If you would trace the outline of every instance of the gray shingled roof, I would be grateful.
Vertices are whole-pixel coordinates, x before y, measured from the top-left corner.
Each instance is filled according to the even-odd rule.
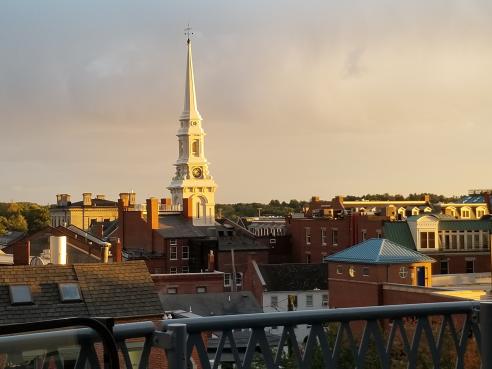
[[[207,293],[187,294],[167,294],[161,293],[159,296],[163,307],[165,311],[174,311],[178,310],[191,311],[195,314],[202,316],[229,315],[238,314],[259,313],[263,311],[250,291],[243,291],[241,292]]]
[[[180,214],[175,214],[171,215],[161,215],[159,218],[159,228],[157,231],[162,237],[167,238],[194,238],[207,237],[208,235],[206,227],[200,227],[194,226],[191,220],[186,218]]]
[[[397,264],[423,262],[434,262],[435,260],[419,252],[409,249],[406,247],[386,239],[372,238],[328,257],[324,259],[331,262],[347,262],[369,264]]]
[[[306,291],[318,289],[323,290],[327,290],[328,288],[327,280],[328,268],[327,264],[298,264],[293,263],[289,264],[268,264],[258,265],[258,268],[265,283],[265,286],[268,291]]]
[[[88,317],[93,316],[130,317],[158,316],[162,314],[162,308],[146,265],[144,261],[134,261],[130,262],[106,264],[76,264],[68,266],[55,265],[39,266],[5,266],[0,269],[0,324],[18,323],[68,317]],[[13,284],[24,284],[30,286],[34,302],[32,305],[11,305],[8,286]],[[58,289],[58,283],[78,282],[84,301],[65,303],[61,302]]]

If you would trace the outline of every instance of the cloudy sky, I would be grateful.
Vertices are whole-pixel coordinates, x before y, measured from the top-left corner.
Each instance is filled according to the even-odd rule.
[[[0,5],[0,201],[54,202],[56,193],[69,193],[77,200],[84,191],[114,196],[133,189],[141,202],[148,196],[165,196],[177,155],[177,129],[183,101],[186,49],[183,29],[189,22],[195,29],[193,47],[198,105],[207,135],[205,151],[218,187],[217,202],[233,202],[306,199],[315,194],[327,199],[337,194],[432,192],[457,195],[471,188],[492,187],[492,173],[489,160],[492,131],[492,2],[488,0],[395,0],[230,1],[100,0],[72,1],[1,0]]]

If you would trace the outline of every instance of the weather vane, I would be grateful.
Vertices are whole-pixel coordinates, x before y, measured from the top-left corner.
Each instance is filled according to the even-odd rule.
[[[189,24],[188,24],[186,28],[184,29],[185,33],[184,33],[187,37],[187,43],[190,43],[190,36],[195,34],[192,31],[191,33],[192,29]]]

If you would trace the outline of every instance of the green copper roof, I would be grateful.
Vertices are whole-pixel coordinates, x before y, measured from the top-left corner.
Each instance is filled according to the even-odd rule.
[[[385,222],[383,228],[383,232],[384,238],[389,240],[393,242],[406,247],[412,250],[416,250],[415,244],[409,228],[407,222],[400,221],[398,222]]]
[[[468,230],[492,230],[492,222],[489,218],[489,220],[441,220],[438,226],[440,230],[461,231]]]
[[[385,239],[372,238],[333,255],[325,257],[325,260],[331,262],[345,262],[369,264],[405,264],[423,262],[434,262],[435,260],[423,254],[413,250],[411,250],[406,247]]]

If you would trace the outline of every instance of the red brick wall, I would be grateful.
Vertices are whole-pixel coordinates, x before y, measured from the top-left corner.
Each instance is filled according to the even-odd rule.
[[[212,273],[196,273],[178,274],[152,275],[155,287],[158,293],[167,293],[168,287],[176,287],[179,294],[189,294],[196,293],[196,287],[200,286],[204,286],[207,288],[207,292],[224,292],[223,279],[223,273],[217,272]]]
[[[367,281],[353,281],[341,279],[328,279],[329,301],[330,308],[354,307],[361,306],[376,306],[382,304],[382,288],[380,283]]]
[[[362,231],[365,230],[366,234],[366,239],[378,237],[378,231],[382,233],[384,217],[351,215],[341,219],[317,218],[287,218],[287,229],[291,237],[292,251],[292,262],[305,263],[307,259],[305,255],[310,254],[311,263],[321,263],[324,255],[331,255],[356,244],[362,241]],[[306,227],[310,228],[311,236],[311,241],[310,245],[306,245]],[[321,236],[321,229],[326,228],[326,245],[322,245]],[[337,229],[337,244],[333,246],[332,229]]]
[[[246,279],[251,277],[248,275],[247,271],[249,267],[248,264],[251,260],[255,260],[259,264],[267,264],[269,255],[267,250],[259,250],[257,251],[235,251],[234,255],[235,267],[237,273],[243,273],[243,287],[239,289],[245,289],[245,284],[249,283]],[[218,256],[218,270],[225,273],[232,273],[232,266],[231,251],[219,251]],[[227,286],[226,289],[228,291],[231,289]]]
[[[439,302],[462,301],[462,299],[450,297],[451,296],[442,296],[436,295],[429,293],[423,293],[408,291],[389,290],[383,288],[382,292],[384,305],[409,304],[426,303]]]
[[[491,263],[490,254],[467,253],[463,255],[457,254],[448,254],[444,255],[434,256],[430,253],[429,255],[438,261],[432,265],[432,274],[440,274],[440,259],[448,259],[448,270],[449,274],[455,274],[466,273],[466,258],[475,258],[474,267],[476,273],[486,272],[490,272],[490,267]]]

